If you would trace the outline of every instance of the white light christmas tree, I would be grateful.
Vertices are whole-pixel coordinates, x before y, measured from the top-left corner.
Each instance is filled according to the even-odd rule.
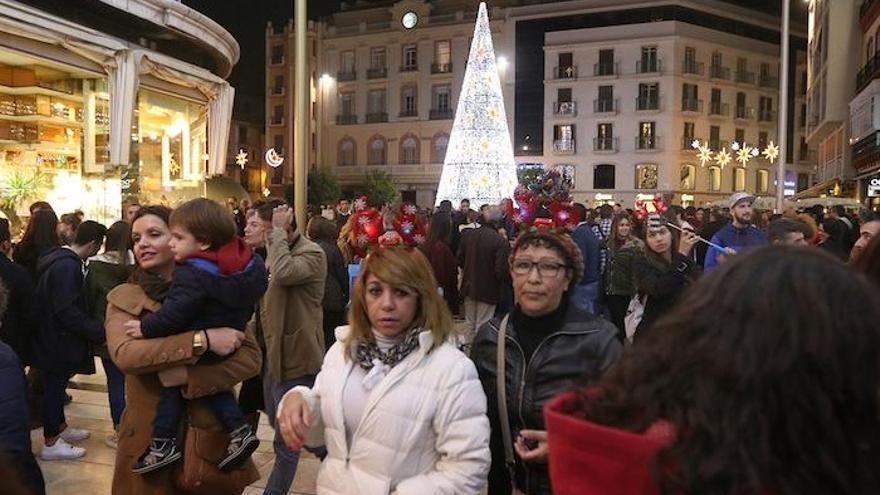
[[[472,43],[443,167],[436,200],[437,205],[443,200],[449,200],[456,204],[467,197],[474,205],[488,204],[498,204],[502,198],[511,197],[517,184],[516,166],[509,134],[500,82],[485,2],[481,2],[478,14]]]

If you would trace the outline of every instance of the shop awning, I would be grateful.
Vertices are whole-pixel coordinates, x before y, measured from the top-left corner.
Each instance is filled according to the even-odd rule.
[[[823,194],[827,194],[827,191],[832,188],[840,181],[836,177],[835,179],[827,180],[799,192],[789,199],[794,200],[817,197]]]

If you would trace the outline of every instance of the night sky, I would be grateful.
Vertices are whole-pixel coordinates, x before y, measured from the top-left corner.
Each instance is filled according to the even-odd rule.
[[[183,0],[184,3],[207,15],[226,28],[239,42],[241,49],[241,58],[229,79],[239,94],[262,99],[265,91],[265,29],[267,21],[272,21],[276,25],[285,24],[292,16],[294,0]],[[752,0],[723,0],[731,4],[731,8],[746,7],[771,14],[779,15],[782,1]],[[309,16],[313,19],[331,14],[340,8],[340,0],[309,0]],[[791,0],[794,21],[805,23],[807,16],[805,3],[801,0]],[[387,3],[386,0],[377,0],[377,3]]]

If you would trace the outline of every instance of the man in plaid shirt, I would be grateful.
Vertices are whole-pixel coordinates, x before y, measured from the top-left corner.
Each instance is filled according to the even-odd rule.
[[[592,226],[593,231],[599,241],[604,243],[611,233],[613,210],[613,206],[604,203],[599,209],[600,221]],[[605,272],[606,256],[606,248],[602,247],[600,254],[600,274]]]

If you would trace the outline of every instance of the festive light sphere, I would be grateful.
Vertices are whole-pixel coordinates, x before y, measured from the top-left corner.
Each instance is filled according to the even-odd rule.
[[[437,205],[444,200],[449,200],[456,204],[466,197],[474,204],[498,204],[501,199],[512,195],[517,185],[516,167],[507,122],[502,92],[485,3],[481,1],[468,60],[436,198]]]

